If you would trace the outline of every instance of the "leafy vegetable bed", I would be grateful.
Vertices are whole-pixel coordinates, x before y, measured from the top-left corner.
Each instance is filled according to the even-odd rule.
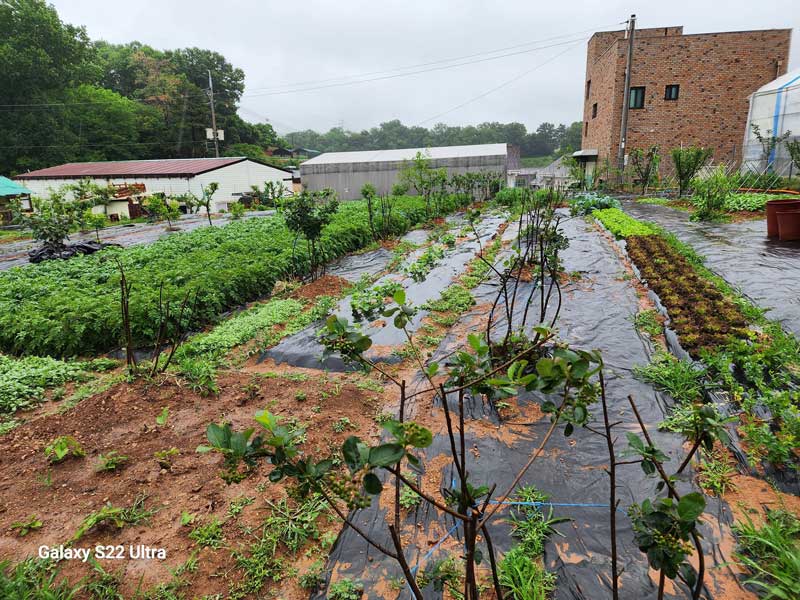
[[[280,216],[232,223],[222,228],[208,227],[188,233],[172,235],[149,246],[124,249],[110,249],[93,255],[10,270],[0,274],[0,351],[16,354],[72,356],[103,352],[118,347],[122,331],[119,301],[119,271],[115,259],[121,262],[132,285],[130,307],[133,337],[138,344],[153,343],[156,337],[159,288],[163,281],[165,299],[176,304],[188,294],[197,298],[197,308],[186,325],[193,328],[213,321],[226,310],[270,293],[276,281],[294,272],[307,273],[310,263],[304,240],[296,242]],[[353,202],[342,205],[323,235],[322,260],[327,261],[372,243],[366,202]],[[401,197],[396,200],[391,224],[393,233],[399,234],[425,219],[425,201],[417,197]],[[455,210],[462,200],[452,195],[443,201],[445,210]]]
[[[775,465],[796,468],[800,458],[800,342],[782,330],[779,324],[767,320],[759,309],[740,296],[723,280],[703,266],[703,259],[689,247],[651,223],[639,221],[615,209],[592,213],[615,235],[626,238],[629,254],[649,286],[658,293],[668,312],[682,344],[693,357],[701,360],[706,368],[704,372],[714,384],[727,391],[742,409],[739,430],[745,440],[750,458],[757,464],[763,458]],[[703,372],[697,372],[690,378],[699,384]],[[676,369],[668,368],[669,373],[677,376]],[[690,403],[689,397],[675,397]]]
[[[747,321],[735,304],[721,293],[711,282],[700,276],[686,259],[662,237],[655,235],[636,235],[627,237],[627,247],[629,255],[650,287],[658,294],[668,311],[674,328],[680,336],[682,345],[696,358],[701,351],[730,343],[735,339],[747,337]]]

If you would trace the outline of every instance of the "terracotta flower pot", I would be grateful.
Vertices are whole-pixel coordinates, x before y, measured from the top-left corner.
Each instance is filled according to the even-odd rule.
[[[779,210],[776,214],[779,232],[779,239],[782,241],[800,240],[800,202],[796,210]]]
[[[796,200],[792,199],[778,199],[767,201],[766,205],[767,225],[767,231],[768,237],[778,237],[779,233],[777,219],[777,211],[791,210],[800,209],[800,199]]]

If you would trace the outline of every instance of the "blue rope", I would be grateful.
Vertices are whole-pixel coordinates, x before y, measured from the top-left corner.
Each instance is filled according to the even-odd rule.
[[[562,503],[546,502],[532,501],[528,502],[524,501],[505,501],[500,503],[504,505],[517,505],[538,507],[545,506],[572,507],[591,508],[609,508],[609,504],[599,503]],[[615,510],[624,514],[628,514],[625,511],[618,507]],[[498,501],[490,501],[491,504],[498,504]]]

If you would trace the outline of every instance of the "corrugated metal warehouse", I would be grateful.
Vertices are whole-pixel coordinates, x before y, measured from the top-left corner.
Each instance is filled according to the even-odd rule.
[[[433,168],[446,168],[449,175],[468,172],[491,171],[501,173],[505,178],[509,169],[519,168],[519,149],[510,144],[484,144],[476,145],[347,152],[336,152],[324,153],[300,164],[302,186],[307,190],[318,191],[328,187],[334,189],[341,199],[359,199],[362,186],[367,183],[372,183],[380,194],[388,194],[398,178],[405,161],[411,161],[419,151],[429,159]]]
[[[200,197],[202,193],[202,187],[216,181],[220,185],[213,197],[212,211],[224,210],[244,192],[249,192],[253,185],[260,187],[267,181],[281,181],[291,190],[292,173],[245,157],[228,157],[223,158],[170,159],[71,163],[21,174],[13,179],[31,190],[33,196],[47,196],[49,191],[89,178],[102,185],[128,186],[132,189],[143,189],[145,196],[157,192],[174,195],[190,192]],[[110,204],[108,214],[117,214],[123,217],[129,217],[128,200],[121,201]]]

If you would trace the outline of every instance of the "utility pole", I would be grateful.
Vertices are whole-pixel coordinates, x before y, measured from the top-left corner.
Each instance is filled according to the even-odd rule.
[[[623,101],[619,145],[617,158],[618,178],[618,184],[622,185],[626,147],[628,118],[630,103],[630,94],[632,63],[634,47],[634,38],[636,15],[632,14],[628,22],[628,27],[627,31],[628,43],[624,87],[624,96]]]
[[[215,107],[213,87],[213,83],[210,70],[208,70],[209,88],[208,92],[210,103],[212,120],[213,142],[214,140],[215,157],[219,159],[219,153],[218,134],[215,115]]]

